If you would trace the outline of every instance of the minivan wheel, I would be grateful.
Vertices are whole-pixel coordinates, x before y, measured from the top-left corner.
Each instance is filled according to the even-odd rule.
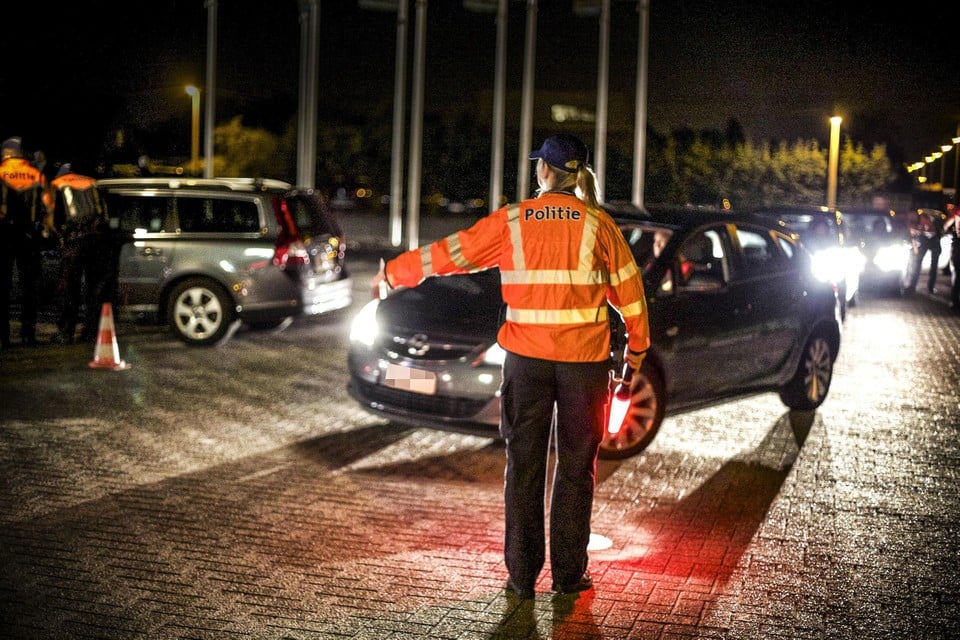
[[[225,338],[231,330],[236,320],[236,313],[231,299],[222,286],[211,280],[203,278],[189,278],[178,284],[170,294],[167,312],[168,323],[175,336],[187,344],[195,346],[206,346],[216,344]]]
[[[604,424],[604,434],[599,451],[599,459],[624,459],[638,454],[647,448],[656,436],[664,417],[666,399],[662,378],[653,364],[645,361],[640,370],[634,377],[632,388],[631,405],[618,432],[612,435]]]
[[[779,395],[785,405],[794,410],[813,410],[820,406],[827,396],[832,378],[834,355],[830,342],[821,332],[811,336],[805,346],[796,372],[791,380],[780,389]]]

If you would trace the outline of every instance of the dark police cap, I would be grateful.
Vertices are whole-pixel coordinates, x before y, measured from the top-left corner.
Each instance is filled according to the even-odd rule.
[[[542,159],[548,164],[563,171],[574,172],[580,167],[588,163],[588,151],[586,145],[576,137],[568,134],[556,134],[545,139],[540,149],[533,151],[530,156],[531,160]]]
[[[13,155],[20,156],[22,155],[22,139],[19,137],[12,137],[3,141],[2,145],[0,145],[0,149],[4,152],[12,152]]]

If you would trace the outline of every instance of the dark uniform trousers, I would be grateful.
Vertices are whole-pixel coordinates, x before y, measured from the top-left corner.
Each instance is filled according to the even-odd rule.
[[[68,341],[72,341],[78,321],[83,321],[82,341],[92,341],[96,338],[101,307],[104,302],[112,302],[115,295],[116,266],[113,259],[115,251],[108,232],[101,229],[71,232],[64,242],[61,265],[60,290],[63,296],[63,307],[58,323],[59,334]],[[79,317],[82,308],[84,317]]]
[[[4,219],[0,223],[0,345],[10,346],[10,309],[13,284],[13,271],[16,265],[20,297],[21,338],[26,345],[36,341],[35,331],[39,301],[39,284],[41,273],[41,259],[40,246],[31,234],[24,232],[20,226],[12,224]]]
[[[938,265],[941,253],[941,237],[938,235],[931,237],[921,236],[917,241],[917,246],[912,262],[910,275],[908,279],[908,288],[911,292],[916,290],[921,274],[922,263],[926,253],[930,252],[930,267],[928,275],[927,289],[931,292],[934,290],[937,277]]]
[[[559,362],[525,357],[508,352],[502,370],[500,433],[506,443],[505,498],[505,561],[511,580],[518,588],[532,590],[544,564],[546,481],[552,431],[555,439],[556,461],[550,499],[550,557],[554,584],[565,585],[576,583],[586,570],[597,456],[603,433],[606,404],[609,391],[610,362],[580,363]]]
[[[958,268],[960,268],[960,235],[954,232],[951,242],[951,261],[952,265],[951,280],[951,291],[950,293],[951,305],[954,310],[960,311],[960,274],[958,274]]]

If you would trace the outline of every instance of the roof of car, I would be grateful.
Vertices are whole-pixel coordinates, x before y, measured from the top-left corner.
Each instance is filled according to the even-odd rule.
[[[233,177],[211,178],[177,177],[134,177],[132,178],[105,178],[97,181],[98,186],[104,188],[159,189],[193,189],[217,191],[288,191],[292,189],[292,185],[284,181],[267,178],[251,178]]]
[[[658,204],[647,205],[642,209],[631,203],[613,202],[604,204],[604,208],[619,222],[655,223],[675,228],[694,227],[719,221],[753,224],[770,228],[780,228],[769,215],[757,215],[750,211],[741,211],[725,210],[716,208]]]

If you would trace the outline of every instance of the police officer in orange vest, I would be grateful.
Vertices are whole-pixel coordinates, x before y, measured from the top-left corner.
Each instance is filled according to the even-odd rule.
[[[14,265],[16,265],[20,292],[20,337],[24,345],[36,345],[36,328],[41,270],[41,250],[44,235],[49,232],[50,216],[43,198],[47,183],[40,170],[24,157],[21,138],[13,137],[4,141],[0,147],[0,248],[0,346],[7,349],[10,345],[10,308]]]
[[[507,353],[502,369],[500,432],[506,442],[504,559],[509,576],[506,589],[521,598],[533,598],[535,585],[545,562],[544,500],[553,419],[555,415],[556,470],[553,479],[550,520],[550,560],[554,592],[575,593],[592,588],[587,554],[598,451],[603,436],[605,408],[609,394],[610,336],[608,302],[621,314],[628,331],[626,361],[637,370],[650,343],[642,278],[632,253],[616,223],[600,208],[595,175],[588,166],[588,149],[577,137],[561,134],[547,138],[539,150],[532,152],[539,188],[537,196],[490,213],[469,228],[390,260],[371,283],[375,292],[383,285],[414,287],[427,277],[470,272],[499,266],[503,301],[507,304],[506,318],[498,333],[498,342]]]
[[[94,179],[74,172],[70,163],[63,163],[51,183],[54,199],[53,219],[62,239],[60,290],[63,295],[63,305],[58,322],[58,332],[53,341],[62,344],[73,344],[81,307],[84,311],[82,341],[93,341],[96,336],[102,303],[111,300],[113,279],[110,259],[109,222]]]
[[[945,233],[949,233],[951,240],[951,275],[950,308],[956,313],[960,313],[960,205],[955,204],[951,205],[947,204],[948,216],[944,228]]]

